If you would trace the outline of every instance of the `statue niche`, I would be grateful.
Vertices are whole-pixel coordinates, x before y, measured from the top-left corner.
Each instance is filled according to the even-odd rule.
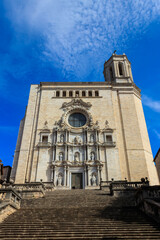
[[[95,172],[93,173],[92,174],[91,182],[92,186],[96,186],[97,184],[97,174]]]
[[[61,173],[58,174],[57,184],[58,186],[62,186],[63,176],[63,174]]]
[[[79,152],[75,152],[74,157],[74,162],[76,163],[80,161],[80,153]]]
[[[63,152],[60,152],[59,155],[59,161],[63,161]]]
[[[93,143],[94,141],[94,135],[92,133],[90,136],[90,142]]]
[[[73,143],[77,145],[77,144],[81,144],[81,139],[77,136],[73,139]]]
[[[64,141],[64,135],[62,133],[60,136],[60,143],[63,143]]]
[[[90,160],[93,161],[95,160],[95,154],[96,153],[92,152],[90,154]]]

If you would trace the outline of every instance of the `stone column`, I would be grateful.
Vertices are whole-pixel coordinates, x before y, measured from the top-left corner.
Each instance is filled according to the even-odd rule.
[[[98,142],[98,133],[97,130],[95,136],[96,134],[96,142]]]
[[[67,89],[66,93],[66,97],[69,97],[69,91]]]
[[[101,172],[102,168],[100,165],[99,170],[99,174],[100,182],[102,179]]]
[[[55,187],[56,185],[56,167],[54,167],[53,172],[53,181]]]
[[[128,77],[129,76],[127,66],[126,59],[124,59],[123,67],[124,71],[124,77]]]
[[[85,188],[87,185],[87,177],[86,166],[84,167],[84,171],[85,183]]]
[[[64,160],[67,161],[67,145],[65,143],[65,156]]]
[[[86,130],[86,160],[88,161],[89,160],[88,147],[88,132]]]
[[[84,145],[83,145],[84,157],[84,161],[86,161],[86,149]]]
[[[98,145],[96,145],[96,160],[99,160],[99,152]]]
[[[99,179],[99,174],[100,176],[99,171],[99,166],[97,166],[97,184],[98,186],[100,182]]]
[[[55,145],[54,152],[54,161],[56,161],[56,147],[58,146]],[[56,130],[56,135],[55,143],[56,145],[57,143],[57,135],[58,135]]]
[[[98,147],[99,151],[99,161],[101,161],[101,147],[100,146]]]
[[[64,160],[67,161],[67,131],[65,131],[65,144],[64,142],[65,146],[65,156]]]
[[[56,148],[57,148],[55,144],[55,150],[54,157],[54,161],[56,161]]]
[[[88,165],[88,186],[91,186],[90,177],[90,167]]]
[[[51,182],[54,182],[54,170],[52,165],[51,168]]]
[[[113,78],[116,78],[117,76],[116,62],[114,61],[113,60],[112,68],[113,74]]]
[[[69,167],[67,167],[67,184],[66,184],[68,188],[69,186]]]
[[[64,166],[64,186],[66,186],[66,166]]]
[[[75,90],[73,90],[73,97],[77,97],[75,95]]]
[[[60,90],[60,97],[62,97],[62,90]]]

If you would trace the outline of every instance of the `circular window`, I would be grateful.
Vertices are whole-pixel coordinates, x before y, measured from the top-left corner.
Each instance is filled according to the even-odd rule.
[[[85,115],[81,113],[73,113],[69,116],[68,120],[69,124],[74,127],[81,127],[85,125],[87,120],[86,119]]]

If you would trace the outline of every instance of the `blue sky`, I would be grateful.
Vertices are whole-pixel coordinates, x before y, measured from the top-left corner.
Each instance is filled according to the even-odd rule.
[[[126,54],[131,62],[134,81],[142,91],[143,106],[153,153],[154,157],[160,145],[160,97],[159,93],[160,85],[160,63],[159,59],[160,49],[160,0],[51,0],[1,0],[0,3],[0,104],[0,158],[6,166],[12,164],[20,120],[23,118],[28,99],[30,84],[39,83],[43,81],[104,81],[103,72],[103,64],[111,55],[116,48],[118,54]]]

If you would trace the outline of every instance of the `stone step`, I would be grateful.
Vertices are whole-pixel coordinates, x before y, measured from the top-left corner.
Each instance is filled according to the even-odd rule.
[[[117,237],[121,236],[130,237],[132,240],[132,237],[137,237],[137,234],[138,233],[125,233],[127,232],[117,233],[114,232],[110,233],[81,233],[77,232],[65,233],[67,232],[61,233],[62,232],[46,233],[44,235],[42,231],[41,233],[31,234],[15,234],[1,234],[1,237],[15,237],[15,239],[19,237],[23,238],[24,237],[37,237],[37,239],[40,238],[47,237],[51,236],[50,237],[56,236],[55,237],[59,236],[68,237],[76,236],[74,237],[90,237],[94,236],[101,237],[99,236],[105,237],[103,236]],[[155,237],[160,237],[160,234],[157,234],[152,232],[150,233],[140,233],[138,234],[139,236],[148,237],[154,236]]]
[[[134,230],[133,228],[131,229],[123,228],[117,229],[113,228],[109,229],[105,228],[101,229],[102,228],[92,229],[86,228],[76,229],[63,229],[63,230],[59,228],[60,229],[48,229],[49,228],[45,229],[27,229],[18,229],[18,234],[25,233],[25,232],[30,233],[35,233],[35,230],[36,230],[37,234],[39,232],[47,233],[62,232],[60,233],[73,232],[89,232],[92,230],[92,233],[98,233],[96,232],[102,233],[106,232],[108,233],[119,232],[120,231],[121,233],[126,232],[124,233],[128,232],[136,233],[151,233],[155,234],[155,233],[160,235],[159,230],[151,229],[150,230],[146,229],[140,229]],[[17,234],[17,230],[11,230],[13,231],[8,230],[6,234],[11,234],[11,235],[15,233],[16,234]]]
[[[129,240],[136,239],[160,239],[160,231],[157,224],[144,216],[140,211],[137,211],[136,207],[127,207],[126,202],[123,198],[119,199],[114,197],[108,196],[102,191],[95,190],[81,190],[69,191],[65,190],[59,191],[57,190],[52,192],[48,192],[45,197],[37,199],[23,200],[22,203],[21,209],[11,215],[0,225],[1,231],[0,238],[5,239],[25,240],[29,239],[37,240],[41,239],[45,240],[54,239],[87,239],[85,240],[94,239],[125,239]]]
[[[111,235],[107,236],[108,235],[103,235],[97,236],[98,235],[94,236],[90,236],[92,237],[87,236],[86,238],[83,236],[66,236],[66,238],[63,237],[65,236],[45,236],[45,237],[43,236],[38,238],[35,236],[27,236],[29,237],[24,236],[23,239],[32,239],[36,240],[41,239],[64,239],[62,240],[67,239],[111,239],[109,240],[116,239],[126,239],[130,240],[135,239],[145,239],[143,240],[152,239],[159,239],[159,236],[140,236],[142,235],[138,236],[132,236],[132,238],[129,236],[116,236],[112,235],[111,237]],[[12,237],[12,236],[5,238],[5,237],[4,235],[3,240],[6,239],[15,239],[15,236]],[[16,240],[20,240],[22,239],[21,236],[17,236],[16,239]]]

